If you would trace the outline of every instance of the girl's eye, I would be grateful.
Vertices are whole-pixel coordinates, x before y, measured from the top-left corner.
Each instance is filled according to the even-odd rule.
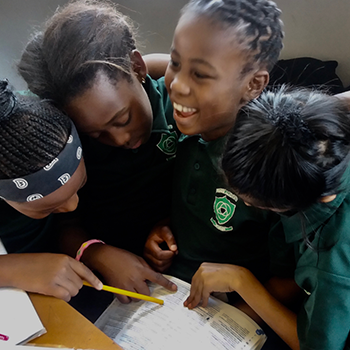
[[[116,120],[113,124],[115,126],[119,127],[123,127],[129,124],[131,120],[131,114],[129,113],[124,113],[123,115]]]
[[[202,74],[198,72],[194,72],[195,77],[199,79],[204,79],[209,78],[209,76],[205,74]]]
[[[172,59],[171,58],[169,63],[172,67],[177,68],[180,66],[179,62],[177,62]]]

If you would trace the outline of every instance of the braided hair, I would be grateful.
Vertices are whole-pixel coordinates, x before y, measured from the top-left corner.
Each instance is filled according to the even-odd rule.
[[[283,46],[282,42],[284,35],[282,28],[283,24],[280,18],[281,12],[273,1],[265,0],[191,0],[182,10],[182,16],[188,13],[207,16],[213,23],[226,27],[232,27],[236,29],[238,38],[249,59],[245,67],[242,72],[242,74],[248,73],[256,64],[270,71],[278,59],[281,50]]]
[[[252,101],[241,110],[237,117],[236,123],[229,136],[222,160],[222,166],[231,187],[241,194],[253,199],[257,206],[280,209],[290,209],[301,211],[316,202],[322,197],[339,193],[342,189],[342,176],[347,168],[350,160],[350,114],[345,104],[337,98],[320,92],[298,88],[293,89],[283,86],[279,89],[271,92],[266,91],[257,99]]]
[[[130,54],[136,48],[134,28],[130,19],[118,11],[114,4],[101,0],[79,0],[69,3],[63,7],[57,9],[56,13],[45,23],[43,31],[36,33],[26,46],[18,65],[18,71],[27,83],[30,90],[42,98],[52,99],[61,108],[68,104],[72,99],[82,94],[92,86],[98,73],[102,71],[114,84],[122,77],[130,80],[131,65]]]
[[[10,88],[7,79],[0,81],[0,179],[15,178],[32,174],[51,162],[61,151],[65,146],[71,130],[71,123],[68,117],[61,112],[46,101],[40,101],[35,98],[23,99],[25,98],[16,97]]]

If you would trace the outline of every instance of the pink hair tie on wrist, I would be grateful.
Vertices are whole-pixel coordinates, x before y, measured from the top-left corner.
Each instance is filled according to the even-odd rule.
[[[91,244],[97,243],[106,244],[103,241],[95,239],[92,239],[87,241],[82,244],[77,252],[75,259],[79,262],[84,252]]]

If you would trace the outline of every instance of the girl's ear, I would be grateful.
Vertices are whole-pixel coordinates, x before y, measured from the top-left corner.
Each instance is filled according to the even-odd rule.
[[[269,81],[269,75],[268,71],[264,70],[260,70],[254,74],[251,78],[247,86],[246,91],[244,97],[245,102],[248,102],[258,97],[267,85]]]
[[[335,193],[334,195],[330,195],[322,197],[319,200],[319,202],[324,203],[328,203],[332,201],[333,201],[336,197]]]
[[[140,82],[144,81],[145,78],[148,73],[148,70],[145,61],[144,61],[142,56],[138,50],[133,50],[130,55],[131,62],[132,64],[132,68],[136,75],[140,81]]]

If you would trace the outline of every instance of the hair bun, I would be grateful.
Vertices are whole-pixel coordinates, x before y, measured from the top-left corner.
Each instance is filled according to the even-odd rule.
[[[299,111],[295,110],[296,111],[291,111],[284,114],[278,114],[276,118],[274,123],[281,133],[286,141],[291,144],[299,144],[299,143],[303,144],[307,144],[308,141],[313,138],[313,134],[306,123],[302,118]]]
[[[0,80],[0,120],[7,119],[11,114],[15,107],[17,103],[17,99],[13,92],[12,91],[9,86],[8,80],[6,79],[4,80]]]

